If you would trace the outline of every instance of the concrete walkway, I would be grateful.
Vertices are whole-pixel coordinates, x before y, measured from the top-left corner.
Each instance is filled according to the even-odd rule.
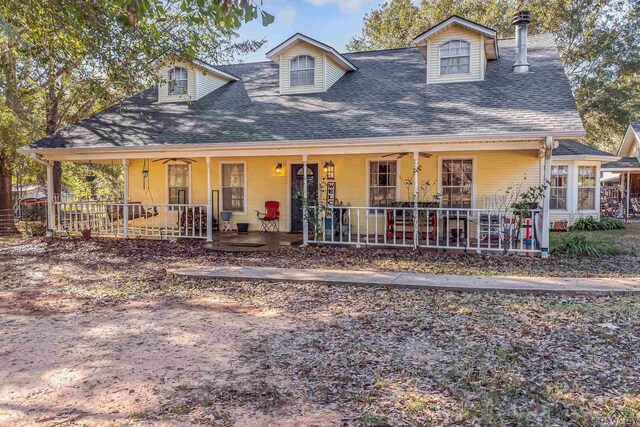
[[[172,274],[191,277],[236,280],[255,280],[334,283],[360,285],[377,285],[399,287],[467,291],[493,291],[535,293],[545,293],[550,292],[567,294],[576,293],[597,293],[601,294],[618,293],[629,293],[640,294],[640,278],[572,278],[526,277],[475,276],[424,274],[407,272],[394,272],[359,270],[294,269],[267,267],[229,267],[192,268],[169,270]]]

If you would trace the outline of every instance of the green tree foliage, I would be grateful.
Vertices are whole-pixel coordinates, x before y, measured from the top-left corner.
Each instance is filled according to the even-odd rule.
[[[575,95],[576,101],[587,131],[586,141],[595,146],[613,151],[618,145],[621,137],[629,122],[640,119],[640,3],[636,0],[536,0],[524,2],[512,0],[424,0],[417,6],[410,0],[391,0],[365,16],[361,35],[353,38],[346,48],[350,51],[395,48],[413,46],[413,38],[427,29],[454,14],[496,29],[500,38],[513,37],[514,29],[511,23],[511,15],[518,10],[526,9],[531,10],[533,20],[529,29],[531,34],[550,33],[554,35]]]
[[[258,18],[267,26],[274,18],[261,8],[261,3],[244,0],[6,0],[0,3],[0,112],[11,117],[13,135],[3,134],[0,144],[0,182],[11,181],[11,172],[22,171],[21,179],[37,181],[38,176],[26,177],[34,163],[16,157],[15,149],[26,142],[48,135],[158,81],[155,69],[158,60],[169,54],[182,59],[197,57],[215,64],[234,60],[238,56],[258,49],[265,41],[239,40],[235,31],[244,23]],[[61,182],[61,165],[54,169],[57,182]],[[11,206],[4,197],[0,208]]]

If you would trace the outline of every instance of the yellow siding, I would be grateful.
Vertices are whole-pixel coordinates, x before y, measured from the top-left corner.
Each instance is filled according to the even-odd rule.
[[[229,80],[220,78],[216,76],[209,72],[202,70],[196,70],[196,80],[197,100],[226,84]]]
[[[324,91],[324,52],[320,49],[307,43],[301,42],[297,42],[291,46],[281,54],[279,59],[280,83],[280,94],[291,94],[321,92]],[[290,87],[290,61],[298,55],[309,55],[313,57],[315,61],[314,85],[304,86],[300,86]]]
[[[158,70],[158,72],[164,82],[159,83],[158,92],[158,102],[173,102],[178,101],[193,100],[197,99],[196,84],[196,73],[198,69],[191,64],[183,62],[175,62],[173,63],[168,63],[161,66]],[[168,95],[168,90],[167,83],[169,70],[176,66],[186,68],[188,73],[188,86],[186,95]]]
[[[429,84],[434,83],[457,82],[461,81],[480,80],[483,78],[482,63],[485,60],[482,45],[482,36],[478,33],[454,24],[432,36],[428,41],[428,59],[427,61],[428,73],[427,79]],[[451,40],[463,40],[470,43],[470,73],[452,75],[440,76],[439,46]]]
[[[326,60],[326,88],[328,89],[340,79],[346,72],[334,62],[334,61],[327,57]]]
[[[537,151],[485,151],[435,154],[432,158],[419,158],[420,169],[419,178],[421,184],[428,181],[432,184],[429,199],[438,191],[439,162],[444,158],[473,158],[475,171],[475,203],[478,208],[483,207],[485,198],[503,194],[510,187],[540,185],[540,162]],[[221,190],[220,162],[246,162],[247,214],[233,214],[232,223],[249,222],[252,230],[257,230],[259,225],[254,210],[264,211],[264,201],[275,200],[280,201],[281,231],[289,230],[290,204],[290,164],[302,163],[301,156],[275,156],[263,157],[211,158],[211,189]],[[352,206],[366,206],[368,202],[368,161],[376,159],[393,160],[394,156],[383,158],[379,155],[333,155],[309,156],[309,163],[318,163],[319,174],[323,177],[322,168],[324,162],[331,160],[335,163],[336,199]],[[149,177],[150,192],[146,193],[142,186],[142,160],[131,160],[129,167],[129,202],[167,204],[167,167],[161,162],[150,162]],[[196,162],[191,165],[191,204],[207,204],[206,182],[206,164],[204,158],[195,158]],[[408,190],[403,181],[413,177],[413,160],[410,154],[398,161],[399,170],[397,196],[400,201],[412,201],[412,183]],[[275,166],[281,162],[284,167],[281,175],[275,174]],[[383,219],[379,218],[377,226],[382,227]],[[374,227],[374,220],[370,218],[370,226]]]
[[[192,100],[196,100],[219,88],[230,81],[227,79],[221,78],[205,70],[192,64],[183,62],[166,63],[159,68],[158,72],[163,81],[159,86],[158,91],[158,102],[170,102]],[[169,70],[176,66],[186,68],[188,73],[188,86],[186,95],[168,95],[167,83]]]

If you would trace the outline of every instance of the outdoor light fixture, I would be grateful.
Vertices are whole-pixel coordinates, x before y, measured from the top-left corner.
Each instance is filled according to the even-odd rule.
[[[282,167],[283,169],[282,163],[278,163],[275,169],[275,173],[278,175],[280,175],[282,172]]]
[[[331,161],[327,161],[329,162],[325,162],[323,169],[325,175],[328,180],[332,180],[335,179],[335,166],[333,162]]]

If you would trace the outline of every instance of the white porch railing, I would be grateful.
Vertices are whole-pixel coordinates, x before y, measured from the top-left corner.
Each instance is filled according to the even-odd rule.
[[[311,208],[309,216],[310,226],[309,243],[337,244],[363,246],[406,247],[420,248],[465,250],[533,254],[540,253],[541,220],[540,211],[533,211],[529,218],[520,218],[513,212],[488,209],[427,208],[419,207],[415,216],[413,207],[334,207],[331,211],[317,213],[317,208]]]
[[[189,204],[126,204],[127,215],[125,215],[125,205],[121,203],[79,202],[55,202],[53,231],[60,233],[80,233],[84,230],[91,230],[92,235],[126,235],[136,237],[180,238],[207,238],[207,214],[206,216],[207,205]],[[125,216],[127,220],[125,225]]]

